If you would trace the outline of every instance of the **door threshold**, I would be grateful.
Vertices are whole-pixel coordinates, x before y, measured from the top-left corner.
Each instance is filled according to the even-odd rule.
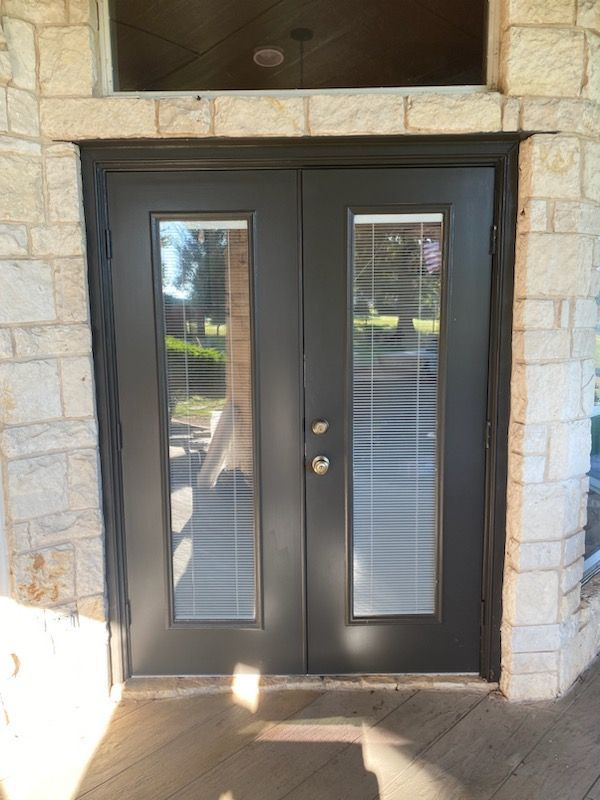
[[[236,693],[238,686],[251,684],[261,692],[286,690],[335,690],[339,691],[420,689],[450,691],[463,691],[489,693],[498,689],[498,683],[486,681],[476,673],[458,674],[350,675],[341,676],[291,675],[258,676],[251,674],[235,676],[138,676],[127,679],[125,683],[113,687],[113,696],[117,699],[137,700],[148,699],[160,699],[232,692]]]

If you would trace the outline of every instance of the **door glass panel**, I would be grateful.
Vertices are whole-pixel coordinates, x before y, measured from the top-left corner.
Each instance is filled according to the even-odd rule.
[[[391,615],[432,614],[436,611],[437,558],[438,455],[437,451],[438,357],[441,300],[443,215],[439,213],[417,214],[360,214],[353,216],[352,403],[352,510],[353,614],[356,618]]]
[[[159,226],[161,280],[169,428],[169,464],[174,615],[176,620],[255,620],[255,559],[253,416],[251,365],[249,244],[248,220],[197,219],[160,219]]]

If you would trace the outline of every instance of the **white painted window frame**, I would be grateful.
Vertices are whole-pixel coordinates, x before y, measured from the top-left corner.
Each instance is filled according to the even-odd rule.
[[[479,93],[496,90],[499,65],[500,35],[501,18],[500,11],[500,0],[488,0],[487,63],[486,85],[429,86],[320,89],[254,90],[220,91],[204,91],[200,88],[192,91],[144,91],[130,92],[116,91],[113,85],[112,52],[110,38],[110,25],[109,0],[98,0],[99,21],[100,65],[101,88],[104,96],[158,98],[193,96],[211,97],[226,96],[249,96],[298,97],[320,95],[332,95],[387,94],[404,95],[421,93],[440,94],[456,94]]]

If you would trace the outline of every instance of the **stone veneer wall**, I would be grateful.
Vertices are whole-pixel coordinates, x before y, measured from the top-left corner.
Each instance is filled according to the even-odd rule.
[[[445,134],[523,130],[537,132],[522,145],[517,256],[506,580],[504,594],[502,690],[512,699],[551,697],[566,689],[595,654],[600,643],[600,602],[592,584],[580,598],[593,387],[596,308],[600,190],[600,3],[595,0],[502,0],[500,90],[485,93],[433,92],[318,96],[175,98],[102,97],[98,77],[98,13],[94,0],[0,0],[3,34],[0,43],[0,461],[10,585],[2,617],[0,694],[8,708],[21,690],[70,694],[81,683],[83,695],[107,689],[107,660],[102,529],[78,151],[69,141],[90,138],[130,138],[358,134]]]

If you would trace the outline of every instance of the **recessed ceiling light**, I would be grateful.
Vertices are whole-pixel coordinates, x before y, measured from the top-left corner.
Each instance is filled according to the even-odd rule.
[[[265,46],[254,49],[253,60],[259,66],[269,68],[276,67],[282,64],[284,60],[284,52],[280,47],[272,46]]]

